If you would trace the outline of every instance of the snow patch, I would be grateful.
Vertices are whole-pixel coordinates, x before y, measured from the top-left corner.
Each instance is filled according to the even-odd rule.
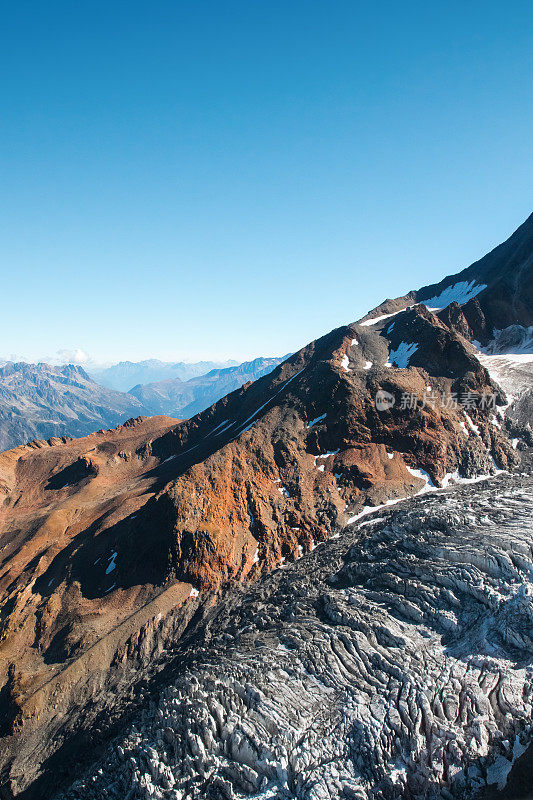
[[[395,364],[399,368],[406,368],[412,355],[418,350],[418,343],[409,343],[401,342],[395,350],[392,350],[389,354],[389,360],[387,363]]]
[[[116,566],[115,560],[117,556],[117,552],[115,550],[112,555],[109,557],[110,561],[106,569],[106,574],[108,574],[114,570]]]
[[[475,424],[474,423],[468,414],[465,413],[465,415],[468,425],[470,429],[471,430],[479,436],[480,436],[480,433],[479,426]]]
[[[211,432],[211,434],[213,434],[228,423],[228,419],[224,420],[215,427]]]
[[[341,365],[345,371],[349,372],[351,370],[349,366],[349,358],[347,354],[345,354],[342,359],[341,364]]]
[[[399,782],[405,782],[407,775],[407,770],[405,765],[396,765],[389,773],[390,780],[395,784]]]
[[[360,525],[360,527],[362,527],[376,523],[382,522],[386,520],[386,518],[384,517],[377,517],[370,520],[363,521]]]
[[[315,466],[317,470],[323,472],[325,468],[325,464],[317,465],[317,460],[321,459],[325,459],[331,456],[335,455],[340,451],[338,449],[334,451],[329,451],[323,454],[317,455],[314,456]]]
[[[400,309],[399,311],[388,314],[386,314],[367,320],[358,324],[362,326],[372,326],[382,321],[391,317],[395,316],[406,309]]]
[[[314,419],[309,422],[307,428],[311,428],[316,424],[326,418],[327,414],[328,413],[325,413],[320,416]]]
[[[487,284],[477,284],[474,280],[470,282],[464,281],[449,286],[438,295],[425,300],[418,301],[431,310],[440,310],[445,308],[453,302],[457,302],[461,306],[477,295],[486,288]]]
[[[348,525],[353,523],[365,516],[376,511],[391,505],[393,505],[403,501],[410,498],[406,497],[402,497],[387,501],[386,503],[374,506],[364,506],[362,510],[355,515],[349,518],[346,524]]]
[[[221,435],[231,427],[235,425],[235,422],[230,422],[222,428],[215,434],[217,437]]]
[[[494,477],[494,474],[500,474],[506,471],[496,468],[494,473],[481,474],[470,478],[462,477],[458,471],[451,473],[447,473],[442,480],[441,483],[443,489],[447,488],[451,482],[465,485],[477,483]]]
[[[416,494],[422,494],[428,491],[436,489],[428,473],[422,469],[418,469],[412,468],[406,465],[409,472],[413,476],[424,480],[425,484],[423,488]]]
[[[264,403],[252,414],[241,424],[245,425],[255,418],[260,412],[263,408],[264,408],[270,403],[272,399],[274,399],[275,398],[271,397]],[[240,431],[243,432],[245,431]]]
[[[305,367],[300,370],[293,376],[283,383],[280,389],[270,398],[264,403],[240,425],[245,426],[252,420],[254,420],[254,422],[241,430],[240,431],[239,435],[249,430],[252,426],[256,420],[254,418],[276,397],[299,375],[304,371]]]
[[[250,508],[249,503],[247,506],[247,512],[249,519],[249,528],[251,531],[253,527],[255,522],[253,515]]]

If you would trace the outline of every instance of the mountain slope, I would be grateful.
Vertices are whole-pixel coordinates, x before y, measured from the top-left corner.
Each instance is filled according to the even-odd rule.
[[[65,767],[75,750],[139,700],[139,694],[166,660],[165,652],[206,608],[237,582],[256,578],[309,552],[375,506],[515,466],[520,460],[501,418],[507,400],[479,359],[479,351],[469,340],[475,332],[464,310],[472,301],[483,311],[483,290],[461,307],[456,301],[437,313],[420,304],[405,310],[406,301],[389,301],[358,323],[336,329],[296,353],[265,376],[234,391],[195,417],[177,425],[163,420],[159,430],[146,420],[92,438],[40,448],[23,447],[0,456],[0,478],[4,501],[0,511],[5,549],[0,585],[3,593],[0,663],[5,730],[2,767],[6,794],[44,797],[40,776],[58,779],[57,764]],[[524,281],[528,271],[517,266]]]
[[[38,364],[14,363],[9,362],[0,368],[0,450],[4,450],[34,439],[44,439],[61,436],[80,436],[100,428],[108,428],[143,412],[143,407],[135,397],[98,386],[81,367],[72,365],[54,367],[44,363]]]
[[[166,414],[176,417],[189,417],[204,409],[243,384],[265,375],[285,358],[259,358],[254,361],[214,370],[185,381],[175,377],[158,383],[135,386],[129,394],[99,385],[79,366],[71,365],[56,367],[46,364],[7,363],[0,367],[0,452],[34,439],[47,439],[51,437],[82,436],[101,428],[114,426],[133,416]],[[133,375],[151,375],[165,373],[189,375],[211,367],[213,362],[165,365],[154,360],[137,364],[125,362],[112,369],[107,383],[128,384]]]
[[[474,344],[473,354],[488,371],[492,379],[507,392],[510,406],[506,411],[506,417],[516,433],[526,437],[530,442],[533,421],[533,263],[533,214],[503,243],[462,272],[447,277],[438,283],[412,292],[400,298],[385,301],[365,317],[365,324],[372,324],[372,319],[386,317],[393,325],[399,312],[410,307],[412,303],[421,303],[433,309],[441,321],[461,337]]]
[[[133,387],[130,391],[150,414],[167,414],[184,418],[193,416],[245,383],[256,380],[271,371],[288,356],[276,358],[258,358],[242,364],[221,369],[214,369],[206,374],[183,381],[177,378]]]

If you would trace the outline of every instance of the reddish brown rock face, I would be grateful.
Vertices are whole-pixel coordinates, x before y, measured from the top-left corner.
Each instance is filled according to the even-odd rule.
[[[0,454],[0,485],[2,538],[0,668],[7,731],[14,733],[5,755],[15,776],[20,742],[43,741],[34,769],[57,745],[61,714],[78,725],[74,705],[96,697],[117,663],[123,666],[146,648],[155,622],[182,608],[181,625],[199,603],[212,602],[209,595],[235,581],[251,579],[303,554],[341,528],[364,507],[415,494],[427,485],[423,473],[437,486],[449,472],[469,476],[515,465],[516,457],[494,408],[464,408],[437,400],[471,394],[501,396],[467,340],[480,305],[465,313],[457,305],[438,315],[420,305],[397,314],[403,301],[389,301],[373,316],[395,314],[379,322],[341,327],[303,349],[266,376],[235,391],[190,420],[180,423],[165,417],[141,418],[121,427],[75,440],[49,440]],[[394,399],[394,404],[380,411],[375,400],[379,391]],[[124,693],[134,679],[119,672]],[[32,778],[17,776],[19,787]]]
[[[479,412],[472,412],[481,435],[465,435],[462,411],[435,407],[378,411],[373,398],[381,388],[400,398],[407,393],[423,398],[430,383],[435,392],[450,392],[460,387],[493,392],[494,386],[461,337],[421,306],[399,318],[387,336],[382,325],[340,329],[302,350],[264,379],[242,388],[191,420],[180,424],[166,418],[153,418],[83,439],[22,448],[2,454],[4,569],[0,579],[7,613],[4,623],[2,655],[5,675],[15,650],[26,661],[26,680],[45,663],[58,663],[83,651],[110,625],[148,599],[156,589],[175,579],[202,589],[216,590],[233,580],[242,580],[295,558],[332,533],[363,506],[413,494],[425,484],[406,467],[422,468],[436,484],[449,472],[488,471],[492,455],[504,467],[513,457],[501,431]],[[385,366],[387,357],[402,339],[423,342],[407,369]],[[369,369],[357,368],[362,355],[375,360]]]
[[[40,442],[0,454],[0,483],[3,501],[0,510],[2,530],[2,567],[0,582],[3,597],[0,651],[0,664],[4,673],[13,662],[29,689],[40,681],[47,664],[59,662],[87,646],[138,603],[139,588],[126,590],[118,603],[103,584],[104,569],[97,577],[94,562],[106,558],[105,530],[134,515],[154,493],[157,481],[149,471],[159,463],[157,458],[136,455],[139,447],[176,425],[176,420],[161,417],[142,420],[110,432],[93,434],[80,440]],[[83,542],[92,543],[84,551]],[[150,589],[143,588],[142,593],[149,594]]]

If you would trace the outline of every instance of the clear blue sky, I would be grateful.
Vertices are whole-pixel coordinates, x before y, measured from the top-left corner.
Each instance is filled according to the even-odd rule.
[[[81,348],[96,360],[250,357],[294,350],[332,328],[354,320],[383,299],[430,282],[467,265],[512,232],[532,210],[532,44],[533,12],[531,2],[376,2],[246,0],[39,2],[5,2],[0,18],[1,106],[0,133],[1,275],[0,356],[53,357],[59,350]]]

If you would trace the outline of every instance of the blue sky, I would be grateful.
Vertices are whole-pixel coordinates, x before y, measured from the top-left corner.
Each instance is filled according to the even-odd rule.
[[[531,211],[533,118],[532,43],[533,8],[529,2],[309,2],[268,0],[165,2],[21,2],[3,5],[0,29],[2,115],[0,120],[1,276],[0,354],[33,360],[80,348],[96,361],[157,357],[170,360],[274,355],[294,350],[336,326],[353,321],[383,299],[436,280],[469,264],[511,233]]]

